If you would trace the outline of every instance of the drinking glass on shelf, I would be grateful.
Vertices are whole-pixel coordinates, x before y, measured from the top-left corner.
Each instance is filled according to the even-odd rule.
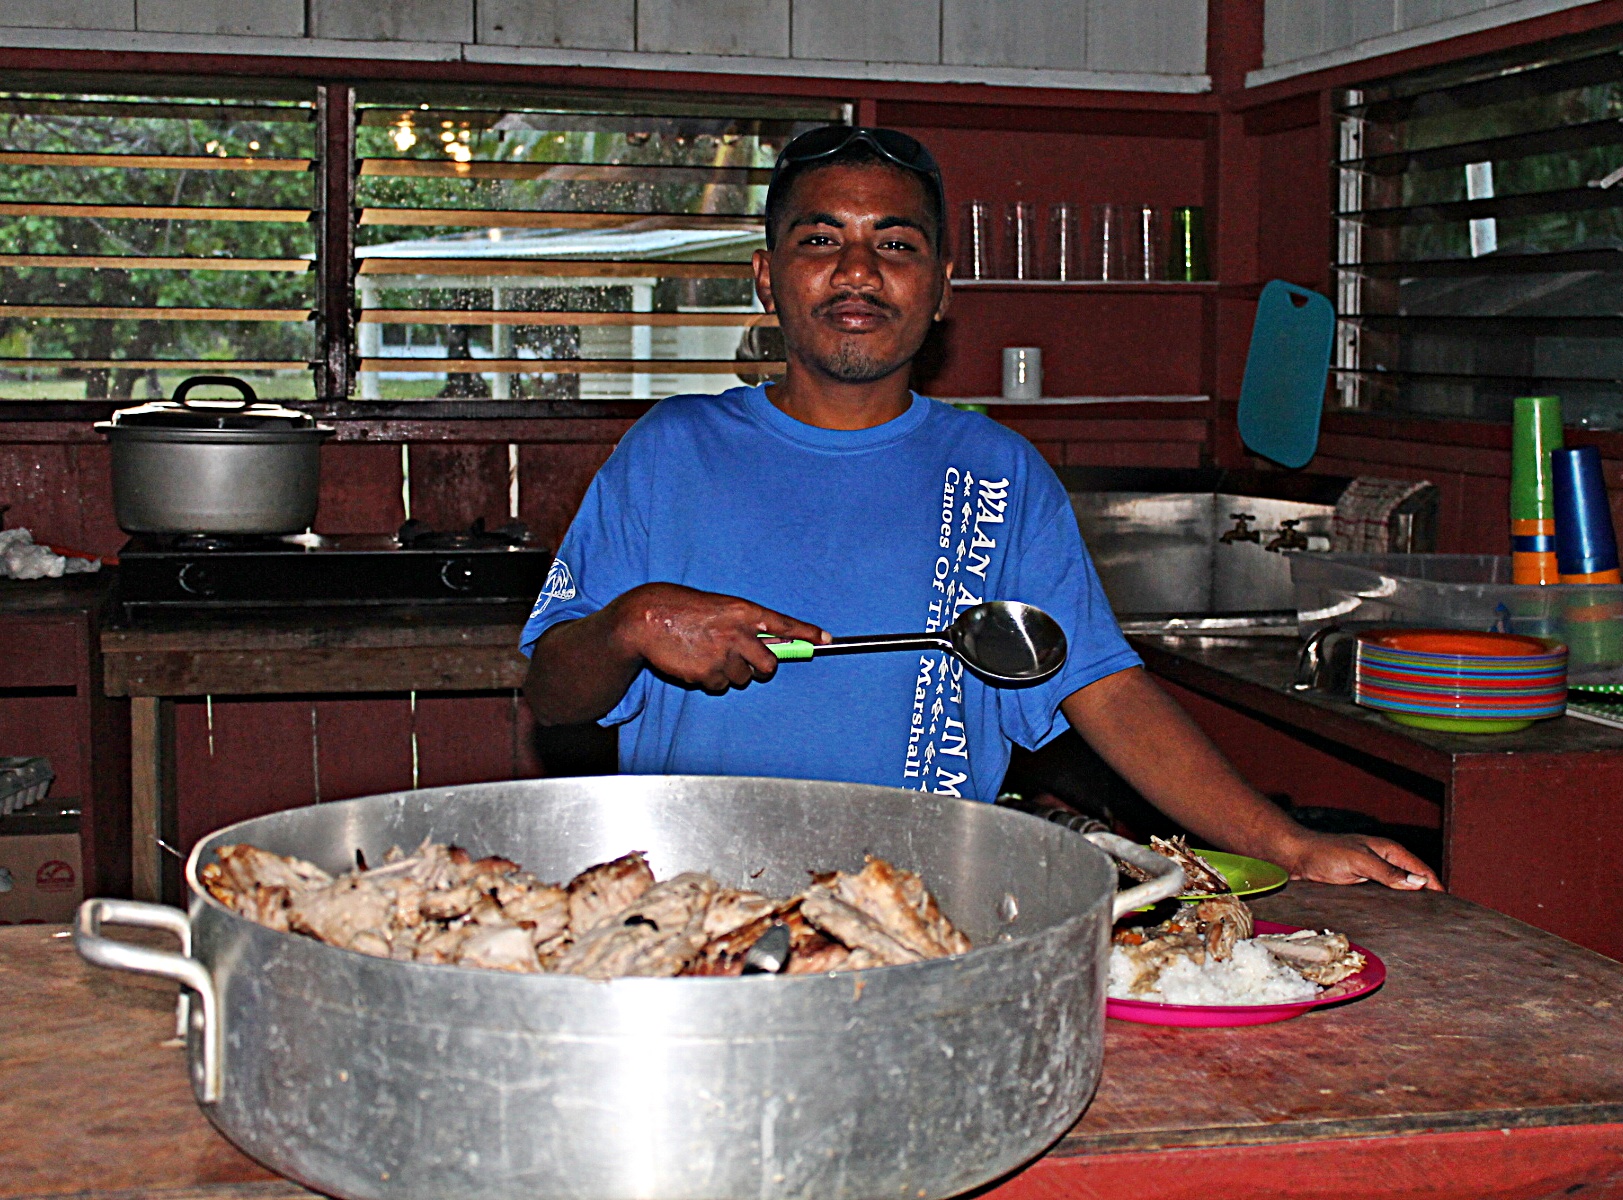
[[[1006,210],[1003,270],[1001,274],[1003,278],[1017,280],[1031,280],[1037,278],[1036,235],[1036,206],[1031,202],[1019,201],[1008,204]]]
[[[1129,206],[1130,234],[1126,249],[1126,277],[1136,280],[1160,280],[1165,275],[1165,251],[1167,240],[1165,211],[1146,203]]]
[[[956,272],[960,278],[977,280],[993,278],[995,273],[992,246],[991,204],[982,200],[969,200],[962,205],[961,235]]]
[[[1079,217],[1076,205],[1067,201],[1049,205],[1049,239],[1043,274],[1045,278],[1063,281],[1074,281],[1080,277],[1081,258],[1079,236]]]
[[[1084,277],[1092,280],[1119,281],[1127,278],[1127,244],[1130,236],[1128,230],[1128,206],[1121,204],[1095,204],[1092,210],[1092,231]]]
[[[1209,278],[1203,208],[1196,206],[1172,208],[1170,220],[1171,231],[1169,256],[1166,277],[1173,280],[1186,281],[1201,281]]]

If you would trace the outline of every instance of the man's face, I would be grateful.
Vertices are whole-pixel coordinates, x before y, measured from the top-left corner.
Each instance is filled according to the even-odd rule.
[[[906,368],[922,344],[933,319],[946,311],[951,263],[939,257],[930,240],[934,231],[922,183],[907,172],[876,164],[831,166],[810,172],[794,182],[773,251],[756,251],[754,263],[758,293],[768,312],[777,312],[791,359],[831,379],[849,383],[875,382]]]

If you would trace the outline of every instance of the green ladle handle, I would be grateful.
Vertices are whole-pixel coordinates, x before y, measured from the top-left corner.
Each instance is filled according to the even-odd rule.
[[[815,647],[810,641],[796,639],[772,640],[772,635],[761,634],[760,637],[767,642],[767,646],[779,661],[801,661],[813,659]]]

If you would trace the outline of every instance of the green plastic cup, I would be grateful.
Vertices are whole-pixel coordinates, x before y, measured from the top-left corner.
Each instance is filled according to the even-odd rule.
[[[1554,520],[1555,514],[1549,452],[1563,447],[1561,399],[1555,396],[1532,396],[1513,399],[1513,410],[1511,485],[1511,516],[1513,520]]]
[[[1563,447],[1562,412],[1559,396],[1516,397],[1513,403],[1510,514],[1513,583],[1526,585],[1551,584],[1559,579],[1555,540],[1555,510],[1551,452]]]

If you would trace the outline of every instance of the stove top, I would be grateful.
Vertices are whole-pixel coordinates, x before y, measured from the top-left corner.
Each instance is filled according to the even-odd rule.
[[[422,521],[408,520],[396,534],[249,536],[211,535],[135,535],[119,553],[119,598],[127,614],[136,618],[141,612],[270,607],[388,605],[427,603],[531,603],[539,593],[551,562],[551,551],[531,543],[527,529],[516,521],[488,530],[481,519],[464,531],[435,531]]]

